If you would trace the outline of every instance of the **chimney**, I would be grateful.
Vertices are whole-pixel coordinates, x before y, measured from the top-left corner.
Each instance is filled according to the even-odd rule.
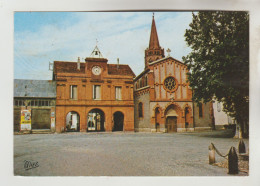
[[[80,70],[80,57],[78,57],[77,65],[77,69]]]
[[[119,69],[119,58],[117,58],[117,69]]]

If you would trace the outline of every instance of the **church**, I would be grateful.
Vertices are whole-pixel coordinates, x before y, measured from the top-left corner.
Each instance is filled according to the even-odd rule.
[[[154,16],[153,16],[152,21],[149,46],[145,51],[145,66],[144,71],[134,78],[134,115],[135,131],[140,132],[182,132],[200,130],[210,130],[214,128],[214,120],[212,103],[202,103],[198,105],[192,101],[192,97],[193,93],[188,81],[187,80],[187,75],[188,70],[186,65],[182,62],[170,56],[170,49],[167,50],[168,54],[166,57],[164,49],[160,46]]]

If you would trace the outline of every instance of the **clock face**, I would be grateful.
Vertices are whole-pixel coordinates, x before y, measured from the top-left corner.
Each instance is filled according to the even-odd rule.
[[[94,66],[92,69],[92,73],[95,75],[100,75],[101,73],[101,68],[98,66]]]

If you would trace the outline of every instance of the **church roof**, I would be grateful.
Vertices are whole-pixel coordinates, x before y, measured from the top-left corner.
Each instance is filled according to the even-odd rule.
[[[157,33],[157,31],[155,23],[154,17],[153,15],[151,30],[150,40],[149,45],[149,49],[160,49],[159,41]]]
[[[168,57],[164,57],[166,58],[159,59],[150,63],[149,64],[149,65],[153,65],[157,63],[161,62],[167,59],[173,59],[173,60],[178,62],[182,64],[184,64],[184,63],[170,56]]]

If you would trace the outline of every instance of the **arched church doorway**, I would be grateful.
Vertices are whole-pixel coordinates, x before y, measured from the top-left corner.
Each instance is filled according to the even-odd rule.
[[[123,131],[124,120],[124,116],[123,113],[118,111],[119,112],[115,112],[113,115],[114,123],[113,131]]]
[[[102,110],[98,109],[94,109],[92,110],[88,113],[87,120],[87,131],[97,131],[95,132],[99,131],[103,131],[105,130],[104,125],[105,120],[104,113]]]
[[[165,117],[166,117],[166,121],[165,128],[166,128],[168,133],[177,132],[177,119],[178,115],[176,111],[175,106],[171,105],[168,109],[167,107],[167,111]]]
[[[155,120],[156,128],[156,132],[159,132],[160,130],[161,119],[160,112],[159,108],[156,108],[155,111]]]
[[[78,113],[73,111],[69,112],[66,116],[66,131],[69,132],[79,132],[80,130],[80,117]]]
[[[175,116],[168,116],[166,120],[166,128],[168,133],[177,132],[177,117]]]

